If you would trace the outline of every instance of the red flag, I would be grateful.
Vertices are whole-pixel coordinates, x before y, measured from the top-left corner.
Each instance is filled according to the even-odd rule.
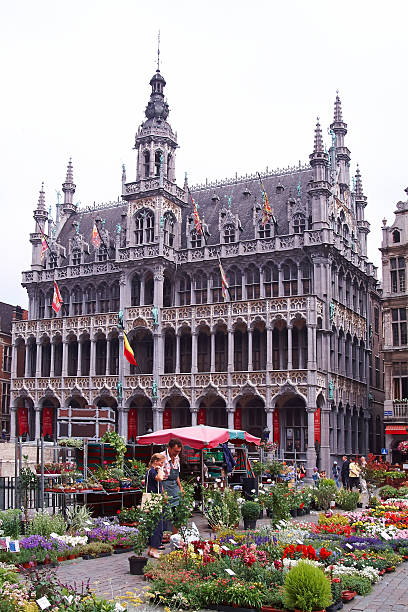
[[[63,303],[57,283],[54,280],[54,289],[52,305],[52,309],[58,314],[61,308],[62,303]]]
[[[259,173],[258,175],[262,191],[263,198],[264,202],[262,212],[262,225],[264,226],[272,220],[276,226],[276,220],[273,213],[264,185]]]
[[[124,340],[124,355],[130,364],[137,366],[137,362],[136,362],[133,350],[128,340],[125,332],[123,332]]]
[[[201,234],[203,233],[202,229],[202,225],[198,210],[198,206],[191,194],[190,195],[193,205],[194,223],[197,233]]]
[[[222,294],[225,301],[228,298],[229,290],[229,285],[223,268],[220,259],[219,262],[219,266],[221,278],[221,282]]]
[[[49,246],[47,240],[43,231],[40,226],[41,237],[42,235],[41,246],[41,251],[40,253],[41,261],[43,261],[47,250],[49,249]]]
[[[97,227],[96,222],[94,222],[94,224],[92,232],[92,236],[91,240],[93,245],[97,248],[99,248],[101,244],[101,239],[99,231]]]

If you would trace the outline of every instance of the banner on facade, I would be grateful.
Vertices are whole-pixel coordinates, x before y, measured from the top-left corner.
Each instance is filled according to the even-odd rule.
[[[44,437],[48,435],[52,438],[53,434],[53,421],[54,411],[53,407],[44,407],[43,410],[43,424],[42,433]]]
[[[275,408],[273,412],[273,442],[275,442],[280,445],[280,430],[279,413],[279,409]]]
[[[128,414],[128,438],[129,440],[133,438],[136,439],[137,435],[137,409],[135,408],[130,408]]]
[[[197,420],[197,424],[200,425],[206,425],[206,408],[200,408],[198,411]]]
[[[171,429],[172,425],[172,420],[171,409],[167,408],[166,408],[163,413],[163,429]]]
[[[242,428],[242,411],[241,407],[237,407],[234,413],[234,429],[239,430],[243,429]]]
[[[317,408],[314,414],[314,439],[315,443],[317,441],[320,445],[321,443],[321,412],[320,408]]]
[[[28,434],[29,432],[28,419],[28,408],[26,407],[18,407],[18,415],[19,431],[19,435],[21,436],[24,434]]]

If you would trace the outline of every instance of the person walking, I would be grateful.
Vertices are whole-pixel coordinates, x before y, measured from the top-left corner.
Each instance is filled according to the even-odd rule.
[[[336,461],[333,462],[332,470],[333,478],[335,482],[338,489],[340,488],[340,483],[339,479],[340,473],[340,469]]]
[[[319,479],[320,481],[320,476],[319,471],[317,467],[315,467],[313,471],[313,475],[312,476],[315,488],[316,487],[318,486]]]
[[[350,488],[349,475],[349,467],[350,463],[347,457],[348,456],[343,456],[342,458],[343,464],[342,462],[341,473],[340,471],[342,483],[344,489],[348,489]]]
[[[163,494],[163,482],[164,476],[163,469],[164,459],[163,455],[157,453],[152,455],[150,460],[146,477],[146,492],[149,493]],[[162,546],[163,526],[163,518],[161,518],[152,533],[148,540],[148,544],[147,555],[154,558],[159,558],[160,556],[159,550]]]
[[[369,495],[368,494],[367,482],[363,476],[364,476],[364,471],[367,465],[367,461],[363,455],[360,459],[360,469],[361,467],[360,479],[361,493],[365,495]]]
[[[350,487],[351,491],[355,486],[358,490],[359,486],[360,480],[360,475],[361,469],[358,463],[358,459],[352,460],[349,465],[349,473]]]
[[[163,474],[164,472],[163,488],[168,497],[168,507],[173,508],[179,505],[180,496],[183,492],[183,488],[180,479],[180,460],[179,456],[182,449],[182,442],[177,438],[173,438],[169,440],[166,450],[160,454],[164,457]],[[173,533],[177,533],[177,531],[172,524],[171,527]]]

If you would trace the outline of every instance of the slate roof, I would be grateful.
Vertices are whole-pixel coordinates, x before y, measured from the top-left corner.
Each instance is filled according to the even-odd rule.
[[[0,332],[8,334],[11,334],[11,324],[13,315],[13,311],[15,308],[15,306],[1,302],[0,303]]]

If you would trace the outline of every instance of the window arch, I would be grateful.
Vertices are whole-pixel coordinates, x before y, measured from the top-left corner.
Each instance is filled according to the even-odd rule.
[[[96,294],[95,287],[91,285],[88,285],[85,295],[86,309],[86,314],[94,314],[96,311]]]
[[[264,287],[265,297],[277,297],[279,294],[279,272],[278,267],[274,264],[267,264],[264,269]]]
[[[207,279],[206,275],[200,272],[194,276],[194,280],[195,304],[202,304],[207,303]]]
[[[227,224],[224,228],[224,243],[226,244],[235,242],[235,227],[231,224]]]
[[[394,230],[392,234],[392,237],[393,243],[399,243],[400,241],[400,234],[399,230]]]
[[[167,211],[164,216],[164,244],[170,247],[174,247],[175,230],[175,226],[176,220],[173,214]]]
[[[154,213],[150,210],[146,209],[138,212],[135,216],[135,244],[140,245],[146,243],[150,243],[154,241]]]
[[[61,315],[64,316],[69,316],[70,295],[67,288],[63,287],[60,291],[62,302]]]
[[[145,151],[143,154],[144,171],[144,175],[145,177],[149,177],[150,171],[150,153],[149,151]]]
[[[45,317],[45,297],[43,292],[41,291],[40,290],[38,297],[38,317],[41,319]]]
[[[162,160],[162,152],[159,150],[158,149],[155,153],[155,176],[158,177],[160,176],[160,171]]]
[[[56,252],[55,251],[51,251],[49,255],[49,259],[48,263],[49,269],[55,269],[58,265],[58,256]]]
[[[111,312],[118,312],[120,308],[120,290],[119,281],[115,281],[111,286],[110,292],[111,300],[111,309],[110,307]]]
[[[99,262],[103,262],[107,260],[108,258],[108,252],[105,244],[103,242],[98,249],[97,253],[97,257]]]
[[[306,226],[306,219],[304,214],[302,213],[296,213],[293,217],[293,229],[294,233],[301,234],[299,233],[304,233]]]
[[[298,295],[298,286],[297,275],[298,273],[296,264],[290,260],[282,266],[283,276],[283,284],[284,296]]]
[[[167,179],[170,180],[171,180],[171,171],[172,159],[172,155],[170,154],[168,154],[167,159]]]
[[[242,274],[240,270],[236,268],[231,268],[228,273],[228,279],[229,289],[231,300],[242,300]]]
[[[221,276],[219,271],[214,271],[211,276],[212,301],[215,303],[221,302],[223,301],[222,288]]]
[[[262,222],[259,225],[258,234],[259,238],[270,238],[271,236],[271,224],[266,222],[265,226]]]
[[[140,286],[141,284],[139,275],[135,274],[132,278],[131,285],[131,305],[134,306],[139,306],[140,304]]]
[[[82,306],[83,298],[82,291],[81,287],[77,286],[76,286],[73,291],[73,299],[72,303],[73,307],[73,315],[81,315],[82,313]]]
[[[260,275],[259,268],[254,266],[250,266],[247,271],[246,276],[246,287],[247,299],[258,299],[260,296]]]
[[[98,311],[102,313],[105,313],[109,311],[109,292],[108,287],[106,283],[101,283],[98,287]]]
[[[304,261],[301,265],[301,274],[302,290],[302,294],[310,294],[312,291],[312,275],[311,266],[308,261]]]
[[[199,232],[194,228],[191,232],[191,246],[192,248],[196,248],[201,247],[202,243],[202,234]]]
[[[179,305],[182,306],[186,305],[190,305],[191,301],[191,278],[186,275],[179,279],[178,289],[179,299]]]
[[[72,250],[72,265],[80,265],[82,257],[81,250],[77,247]]]

